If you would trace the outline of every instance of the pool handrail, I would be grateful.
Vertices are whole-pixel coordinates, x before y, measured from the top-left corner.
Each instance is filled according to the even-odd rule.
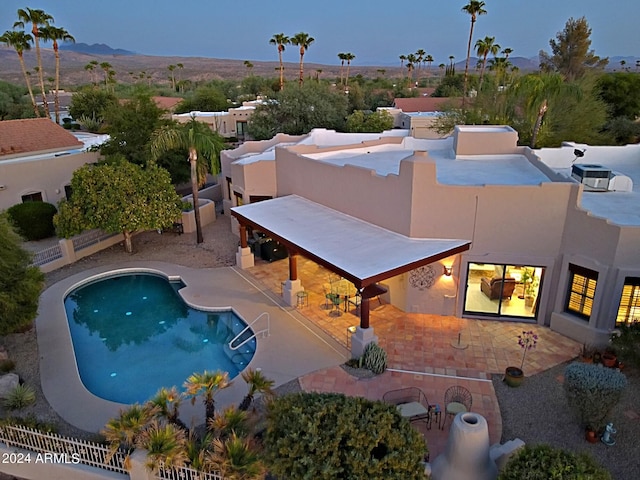
[[[263,312],[258,316],[239,333],[230,341],[228,345],[230,349],[234,351],[241,347],[245,344],[252,339],[258,337],[256,336],[260,334],[268,336],[270,333],[270,317],[268,312]],[[242,342],[234,347],[233,343],[237,340],[259,320],[259,319],[266,315],[267,326],[266,329],[261,330],[255,332]]]

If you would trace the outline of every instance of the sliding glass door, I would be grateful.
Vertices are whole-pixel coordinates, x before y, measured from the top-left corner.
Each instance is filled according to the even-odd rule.
[[[469,263],[467,272],[464,313],[483,314],[490,316],[504,316],[520,318],[535,319],[537,312],[539,294],[545,268],[525,265],[489,264]]]

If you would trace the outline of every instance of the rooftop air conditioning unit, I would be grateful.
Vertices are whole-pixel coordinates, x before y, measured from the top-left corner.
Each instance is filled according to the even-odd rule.
[[[584,185],[585,190],[596,191],[608,191],[609,181],[611,175],[611,170],[600,165],[588,164],[574,164],[572,167],[572,177],[580,183]]]

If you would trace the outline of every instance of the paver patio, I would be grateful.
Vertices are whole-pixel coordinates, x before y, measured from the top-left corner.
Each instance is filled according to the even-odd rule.
[[[406,313],[388,304],[371,300],[371,325],[388,355],[388,371],[374,378],[358,379],[348,374],[339,366],[314,372],[300,378],[301,387],[306,391],[337,392],[380,400],[385,392],[403,387],[414,386],[422,389],[430,402],[442,405],[445,391],[451,385],[463,385],[471,391],[473,398],[472,410],[487,419],[491,444],[499,442],[502,434],[502,421],[490,374],[501,374],[508,365],[519,366],[522,361],[523,350],[517,345],[517,337],[524,330],[534,330],[539,336],[537,347],[527,353],[524,368],[526,375],[532,375],[575,357],[580,349],[578,343],[550,330],[532,323],[463,319],[451,316]],[[346,347],[348,343],[348,327],[360,324],[355,308],[337,317],[331,316],[326,308],[322,285],[328,281],[328,272],[312,261],[298,257],[298,276],[309,295],[309,306],[299,308],[299,312]],[[281,282],[288,278],[288,260],[269,263],[256,258],[256,267],[246,270],[276,294],[280,294]],[[424,423],[415,423],[426,437],[432,459],[444,450],[449,428],[426,430]]]

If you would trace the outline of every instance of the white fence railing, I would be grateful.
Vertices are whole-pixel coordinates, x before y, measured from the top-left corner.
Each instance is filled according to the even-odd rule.
[[[220,474],[203,472],[187,467],[180,467],[182,468],[164,469],[160,468],[155,477],[160,480],[225,480]]]
[[[40,251],[34,254],[32,263],[37,266],[41,266],[46,264],[63,258],[64,255],[61,248],[60,244],[56,245]]]
[[[68,464],[82,464],[124,474],[128,473],[124,466],[125,452],[119,450],[112,457],[109,462],[105,462],[109,455],[109,447],[99,444],[87,441],[65,437],[55,434],[44,433],[24,426],[13,426],[5,425],[0,427],[0,441],[10,447],[17,447],[41,454],[54,454],[61,461]]]
[[[98,243],[119,234],[106,233],[100,230],[92,230],[79,235],[72,238],[73,247],[75,251],[78,251]]]

